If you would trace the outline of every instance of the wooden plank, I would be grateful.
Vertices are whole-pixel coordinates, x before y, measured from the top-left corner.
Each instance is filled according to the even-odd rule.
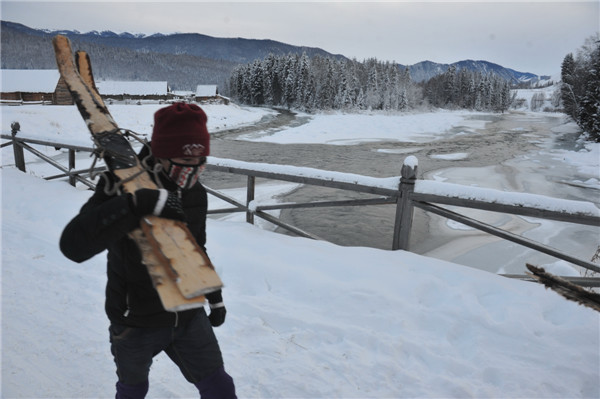
[[[152,281],[159,295],[164,308],[169,311],[180,311],[204,306],[206,301],[204,295],[189,299],[184,297],[173,279],[167,273],[163,265],[154,252],[152,245],[150,244],[141,229],[137,229],[130,233],[143,254],[143,262],[149,273]]]
[[[149,216],[142,219],[141,225],[146,237],[153,245],[154,253],[165,267],[167,273],[176,283],[183,296],[188,299],[215,291],[223,286],[206,254],[197,246],[195,239],[182,222],[165,219],[154,216]],[[203,262],[198,262],[200,258]]]

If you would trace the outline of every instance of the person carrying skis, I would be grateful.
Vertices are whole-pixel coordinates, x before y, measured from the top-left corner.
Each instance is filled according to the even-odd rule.
[[[66,257],[76,262],[82,262],[107,249],[107,277],[105,309],[110,322],[109,332],[112,352],[117,370],[116,399],[145,398],[149,388],[149,372],[153,357],[164,351],[179,368],[186,379],[197,387],[202,399],[227,399],[236,398],[233,378],[225,371],[221,351],[213,329],[225,321],[226,312],[221,290],[205,295],[211,308],[208,317],[203,307],[177,312],[165,311],[147,270],[141,261],[141,254],[135,242],[127,234],[139,226],[140,218],[151,215],[185,221],[200,246],[204,249],[206,236],[207,192],[198,180],[210,151],[210,137],[206,127],[207,116],[201,108],[194,104],[176,103],[156,111],[150,148],[145,145],[139,155],[154,171],[161,170],[152,175],[159,189],[139,189],[134,193],[112,194],[110,189],[115,183],[113,177],[106,174],[100,179],[94,193],[64,230],[60,240],[60,249]]]

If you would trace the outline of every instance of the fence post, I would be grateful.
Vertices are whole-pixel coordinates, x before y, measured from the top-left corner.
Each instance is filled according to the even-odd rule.
[[[68,167],[70,173],[74,168],[75,170],[75,150],[69,148],[68,153]],[[69,174],[69,184],[73,186],[74,188],[76,185],[76,179],[74,175]]]
[[[404,161],[401,171],[401,177],[399,186],[400,196],[397,202],[396,214],[392,250],[408,250],[412,225],[413,213],[413,205],[410,196],[413,191],[417,175],[418,162],[417,158],[413,156],[409,156]]]
[[[11,134],[13,138],[13,151],[14,155],[15,163],[18,169],[25,173],[26,170],[25,165],[24,152],[23,148],[17,140],[15,140],[17,134],[20,130],[20,124],[17,122],[13,122],[11,125]]]
[[[254,200],[255,196],[255,176],[250,176],[249,174],[247,181],[247,191],[246,206],[249,207],[250,203]],[[246,219],[247,223],[254,224],[254,216],[253,212],[249,211],[246,214]]]

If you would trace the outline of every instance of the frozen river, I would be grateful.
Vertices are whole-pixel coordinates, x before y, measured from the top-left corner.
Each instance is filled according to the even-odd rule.
[[[258,128],[247,128],[214,136],[211,155],[223,158],[301,166],[380,177],[398,176],[402,162],[408,154],[416,156],[419,162],[417,177],[517,192],[527,192],[567,199],[600,202],[597,186],[582,184],[588,177],[578,175],[578,169],[561,161],[554,152],[559,149],[577,150],[576,131],[564,124],[564,118],[558,114],[512,112],[498,115],[483,114],[470,116],[465,126],[455,126],[445,135],[426,140],[406,142],[381,140],[350,145],[308,144],[281,144],[245,140]],[[526,262],[538,264],[552,262],[556,259],[416,209],[410,250],[414,252],[494,272],[522,273]],[[395,206],[371,206],[292,210],[281,213],[283,220],[339,245],[391,248]],[[465,210],[465,214],[589,260],[600,243],[597,228],[545,221],[481,211]],[[302,186],[281,198],[285,202],[358,198],[360,194],[307,186]],[[217,188],[242,186],[246,179],[212,173],[204,177],[207,185]],[[263,127],[262,134],[267,135],[278,130],[277,121],[270,119]],[[300,125],[306,121],[301,118],[295,119],[285,112],[283,124]]]

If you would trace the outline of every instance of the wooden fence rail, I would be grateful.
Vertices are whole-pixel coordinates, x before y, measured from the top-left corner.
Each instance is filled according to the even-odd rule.
[[[24,154],[24,150],[28,151],[55,167],[64,173],[46,178],[48,180],[65,177],[69,177],[69,183],[74,186],[78,181],[93,189],[95,184],[81,175],[90,173],[90,168],[81,171],[73,170],[75,167],[75,154],[80,151],[85,152],[93,152],[95,148],[52,142],[43,140],[28,138],[22,138],[17,136],[20,127],[18,122],[11,123],[11,135],[2,134],[0,138],[11,140],[2,144],[3,148],[12,144],[15,163],[15,166],[20,170],[26,172],[26,166]],[[30,145],[32,144],[53,147],[57,149],[64,148],[68,150],[68,166],[64,166],[44,154]],[[104,170],[107,168],[97,168],[96,171]]]
[[[600,273],[600,266],[589,261],[572,256],[540,243],[476,220],[443,207],[441,205],[475,209],[544,219],[600,227],[600,210],[593,204],[586,202],[560,200],[537,195],[514,193],[516,199],[505,200],[507,193],[489,189],[465,187],[461,193],[460,186],[445,183],[417,180],[417,159],[409,155],[403,163],[400,177],[379,178],[300,167],[246,162],[208,157],[207,170],[247,176],[246,200],[241,202],[217,190],[207,187],[210,194],[232,205],[228,208],[208,210],[210,214],[245,212],[247,223],[253,223],[256,216],[298,235],[315,239],[320,237],[287,223],[266,212],[272,210],[346,206],[395,205],[396,209],[393,232],[392,249],[409,250],[409,246],[413,215],[415,207],[447,218],[485,232],[580,266],[589,270]],[[22,153],[25,149],[61,170],[63,174],[47,177],[51,179],[68,177],[70,184],[75,185],[78,181],[93,189],[94,183],[86,178],[91,170],[75,170],[75,151],[93,152],[92,148],[18,137],[15,129],[11,135],[1,135],[10,142],[2,143],[2,147],[13,144],[16,166],[25,172],[25,161]],[[255,200],[256,178],[283,181],[369,194],[374,198],[353,199],[334,201],[317,201],[302,203],[257,204]],[[61,165],[28,144],[42,145],[68,149],[69,167]],[[587,278],[583,280],[576,281],[584,281],[586,286],[600,286],[600,278]],[[557,206],[534,206],[537,200]],[[529,278],[522,275],[507,277]],[[469,193],[476,189],[476,197]],[[101,167],[97,171],[106,169]]]

